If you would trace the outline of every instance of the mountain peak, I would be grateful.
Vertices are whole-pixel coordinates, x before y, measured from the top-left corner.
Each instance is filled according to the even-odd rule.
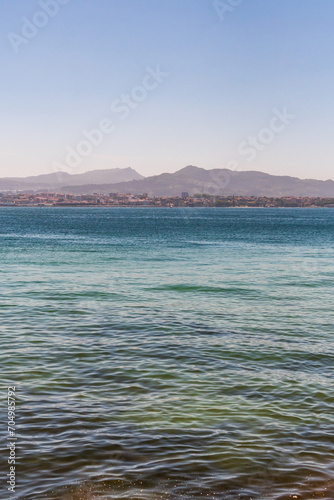
[[[196,166],[190,165],[189,165],[185,167],[176,172],[177,173],[184,173],[191,174],[195,172],[197,172],[205,169]]]

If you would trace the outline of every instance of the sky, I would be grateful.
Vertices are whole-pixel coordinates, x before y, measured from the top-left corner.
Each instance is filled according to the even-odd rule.
[[[257,170],[276,175],[288,175],[304,178],[333,179],[334,80],[334,0],[27,0],[0,0],[0,43],[1,65],[0,92],[0,177],[39,175],[61,170],[74,174],[96,169],[132,167],[145,176],[176,171],[190,164],[207,169]]]

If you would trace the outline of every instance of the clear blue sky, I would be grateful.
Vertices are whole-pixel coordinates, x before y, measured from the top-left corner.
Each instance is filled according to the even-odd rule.
[[[67,147],[75,149],[84,138],[82,131],[95,129],[105,117],[112,121],[114,129],[111,133],[104,133],[99,145],[93,146],[90,154],[73,163],[67,171],[77,173],[96,168],[133,167],[145,176],[167,171],[172,172],[191,164],[208,169],[228,166],[242,170],[259,170],[274,174],[323,179],[333,178],[334,126],[334,0],[243,0],[223,14],[223,4],[229,4],[229,0],[221,0],[220,16],[211,0],[51,0],[48,9],[59,10],[54,14],[40,14],[44,0],[1,0],[0,41],[1,60],[0,99],[1,115],[0,176],[22,176],[55,171],[55,161],[66,166]],[[134,91],[143,99],[125,113],[111,111],[111,103]],[[139,87],[148,73],[147,67],[155,69],[157,65],[167,74],[155,86],[152,77],[146,97]],[[267,128],[273,125],[274,109],[295,116],[282,126],[275,121],[274,131]],[[27,32],[24,18],[41,26]],[[255,137],[257,141],[255,148],[247,142]]]

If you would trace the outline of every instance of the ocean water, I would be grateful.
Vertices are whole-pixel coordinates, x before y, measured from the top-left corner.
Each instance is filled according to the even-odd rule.
[[[274,500],[334,498],[334,351],[333,347],[334,231],[334,209],[205,209],[1,208],[0,213],[0,274],[2,425],[1,498],[39,500],[143,499],[147,500],[170,499]],[[16,493],[7,492],[8,463],[6,410],[7,386],[16,387]]]

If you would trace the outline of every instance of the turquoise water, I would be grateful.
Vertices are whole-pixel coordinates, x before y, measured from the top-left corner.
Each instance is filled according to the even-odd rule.
[[[1,374],[4,402],[8,385],[16,385],[18,438],[17,495],[8,495],[4,478],[8,471],[6,450],[1,464],[2,498],[38,499],[219,499],[234,500],[334,498],[333,347],[334,209],[114,209],[1,208],[0,212],[1,286]],[[1,437],[7,438],[6,414],[1,424]]]

